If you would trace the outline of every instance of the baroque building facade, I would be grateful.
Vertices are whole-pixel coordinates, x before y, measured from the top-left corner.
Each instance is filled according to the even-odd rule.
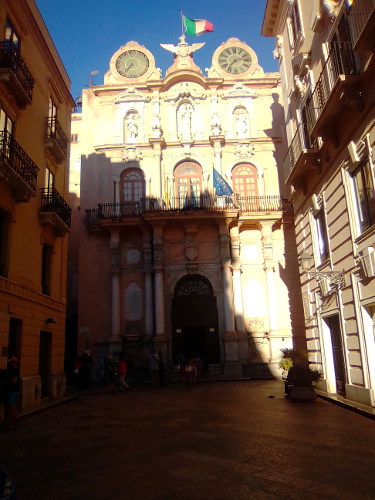
[[[292,345],[292,313],[302,301],[292,283],[298,283],[298,276],[292,270],[296,255],[291,206],[280,194],[278,163],[282,155],[284,126],[278,73],[264,73],[253,50],[239,39],[231,38],[216,50],[206,77],[194,62],[193,53],[205,43],[188,45],[183,35],[178,45],[162,44],[163,48],[173,53],[173,63],[163,78],[151,52],[133,41],[120,48],[112,57],[103,84],[82,90],[82,113],[72,115],[72,137],[76,143],[71,168],[80,173],[80,180],[70,186],[80,197],[80,220],[75,231],[79,232],[78,353],[88,348],[95,362],[95,377],[99,374],[100,365],[107,353],[125,349],[132,372],[142,371],[151,348],[162,351],[169,371],[173,370],[178,353],[202,355],[218,377],[261,376],[279,374],[280,348]],[[79,192],[73,185],[80,184]]]
[[[374,118],[374,49],[375,3],[371,0],[324,1],[292,0],[268,0],[262,30],[262,35],[276,37],[275,58],[279,61],[285,107],[285,115],[289,149],[282,164],[286,184],[292,188],[291,200],[294,205],[296,235],[300,262],[307,345],[311,362],[322,369],[324,377],[322,388],[330,394],[337,394],[350,400],[374,406],[375,370],[374,314],[375,300],[375,238],[374,171],[373,152],[375,139]]]
[[[70,229],[70,208],[67,202],[70,116],[73,103],[70,93],[70,81],[34,0],[22,0],[15,2],[4,0],[0,5],[0,260],[0,369],[6,368],[8,358],[17,356],[20,363],[21,387],[20,408],[25,411],[40,404],[41,398],[62,396],[65,392],[64,351],[66,295],[67,234]]]

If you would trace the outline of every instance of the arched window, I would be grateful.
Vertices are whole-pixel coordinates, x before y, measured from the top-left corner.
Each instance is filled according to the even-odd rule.
[[[200,196],[202,189],[202,171],[200,166],[196,164],[188,162],[184,162],[177,167],[175,171],[176,189],[176,195],[179,200],[184,203],[195,204],[200,200]]]
[[[241,198],[245,198],[249,197],[258,196],[257,181],[257,171],[255,167],[251,165],[247,164],[242,164],[236,166],[233,171],[233,182],[234,192]]]
[[[131,168],[124,171],[121,175],[121,203],[133,203],[138,202],[144,197],[145,193],[145,184],[143,172],[139,169],[135,169]]]

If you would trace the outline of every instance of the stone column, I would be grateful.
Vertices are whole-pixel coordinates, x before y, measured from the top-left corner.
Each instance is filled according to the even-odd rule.
[[[231,240],[231,248],[232,264],[233,280],[234,302],[234,312],[236,325],[236,329],[237,333],[243,334],[245,332],[244,319],[244,314],[242,294],[241,272],[240,257],[240,243],[239,230],[237,226],[231,228],[230,232]]]
[[[269,324],[270,334],[278,331],[278,326],[276,302],[275,285],[274,280],[275,264],[273,254],[272,227],[276,221],[262,221],[262,242],[264,261],[264,269],[266,274],[268,306],[269,314]]]
[[[112,325],[111,336],[109,340],[110,344],[110,353],[117,352],[121,347],[121,322],[120,293],[120,278],[121,274],[120,253],[120,235],[118,230],[111,231],[110,249],[111,261],[110,268],[111,266],[112,296]]]
[[[111,177],[114,182],[114,215],[116,216],[120,216],[120,178],[117,176],[113,175]]]
[[[163,225],[154,225],[154,233],[153,237],[154,253],[155,286],[154,294],[155,298],[155,316],[156,330],[154,338],[154,344],[155,350],[162,350],[165,361],[167,358],[167,337],[165,331],[165,307],[164,303],[165,299],[164,290],[163,263]]]
[[[161,150],[164,143],[164,137],[158,138],[150,138],[149,141],[152,146],[154,151],[154,155],[157,167],[157,175],[154,176],[154,179],[159,179],[159,183],[155,182],[153,185],[153,191],[152,195],[162,198],[164,197],[164,193],[163,182],[164,178],[162,170],[162,155]],[[155,184],[159,184],[156,187]]]
[[[144,300],[145,308],[144,306],[145,316],[145,334],[144,341],[151,341],[153,334],[153,302],[152,279],[152,273],[153,269],[152,260],[151,228],[147,225],[142,226],[143,236],[144,271],[145,269],[144,280]]]
[[[222,154],[222,147],[225,143],[225,138],[222,134],[217,136],[210,136],[210,141],[214,151],[215,157],[215,167],[218,172],[222,175],[222,160],[221,162]]]
[[[224,374],[225,378],[242,378],[242,368],[239,362],[238,351],[238,337],[235,330],[234,313],[233,288],[232,277],[230,262],[230,251],[229,244],[230,240],[229,233],[229,221],[224,221],[219,221],[220,232],[221,252],[223,289],[225,324],[224,344],[225,348],[225,353]]]

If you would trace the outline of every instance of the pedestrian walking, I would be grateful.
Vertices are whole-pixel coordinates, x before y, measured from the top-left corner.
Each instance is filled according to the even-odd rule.
[[[197,369],[197,362],[196,358],[192,355],[188,360],[187,364],[187,368],[188,374],[189,380],[188,378],[189,387],[196,387]]]
[[[110,393],[114,393],[115,391],[115,384],[116,366],[110,354],[108,354],[106,360],[105,358],[104,367],[106,380],[108,384],[108,392]]]
[[[159,367],[158,358],[156,354],[155,353],[155,349],[152,349],[149,358],[148,362],[148,366],[150,373],[152,382],[152,386],[153,388],[157,388],[159,384],[158,377],[159,379]]]
[[[125,377],[127,370],[126,371],[125,356],[124,354],[121,350],[119,353],[119,357],[120,361],[118,367],[118,373],[120,381],[120,392],[124,391],[124,387],[128,389],[129,389],[129,385],[125,382]]]
[[[177,363],[180,375],[180,377],[182,384],[186,384],[186,364],[184,356],[180,353],[179,352],[177,359]]]
[[[162,355],[162,351],[159,351],[158,354],[158,358],[159,378],[159,382],[161,386],[163,386],[165,385],[164,380],[164,363]]]

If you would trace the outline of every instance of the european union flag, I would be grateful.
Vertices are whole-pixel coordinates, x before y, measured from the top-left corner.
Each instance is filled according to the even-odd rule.
[[[233,194],[233,191],[229,185],[217,171],[214,167],[213,169],[213,183],[216,193],[216,195],[223,196],[221,195],[229,196]]]

